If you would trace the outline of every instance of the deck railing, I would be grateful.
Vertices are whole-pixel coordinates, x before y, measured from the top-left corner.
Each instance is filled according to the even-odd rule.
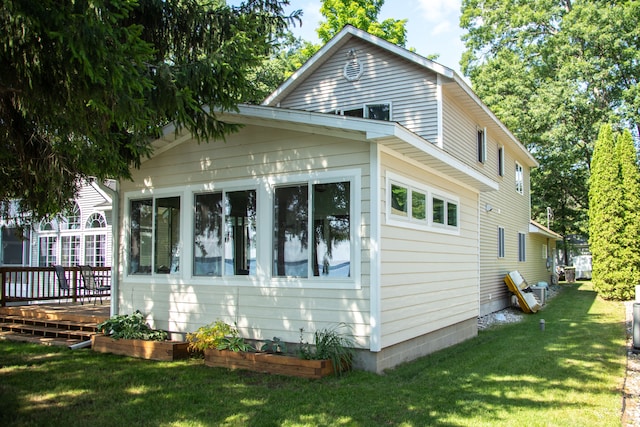
[[[68,288],[61,287],[54,267],[0,267],[1,286],[0,291],[0,306],[5,306],[11,304],[26,304],[32,302],[56,300],[72,301],[73,302],[87,300],[91,298],[110,296],[110,292],[88,291],[85,287],[78,267],[64,267],[65,277],[67,278]],[[111,286],[111,267],[92,267],[96,282],[100,285]]]

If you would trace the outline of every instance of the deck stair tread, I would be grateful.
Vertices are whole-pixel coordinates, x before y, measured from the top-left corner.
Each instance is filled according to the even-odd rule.
[[[81,330],[96,331],[98,323],[92,322],[80,322],[64,320],[52,320],[32,318],[26,318],[21,316],[13,315],[4,316],[0,315],[0,322],[9,323],[13,323],[29,325],[47,326],[70,329],[71,330]]]
[[[34,325],[27,325],[19,323],[0,323],[0,329],[32,335],[37,335],[53,337],[82,338],[81,337],[89,338],[97,332],[94,331],[74,330],[55,328],[57,327],[49,327]]]

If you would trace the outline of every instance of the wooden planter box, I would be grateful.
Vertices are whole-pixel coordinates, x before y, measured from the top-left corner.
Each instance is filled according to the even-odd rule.
[[[169,361],[187,358],[189,355],[187,347],[188,342],[172,341],[157,341],[137,340],[121,339],[117,340],[103,335],[98,334],[91,337],[92,345],[92,350],[105,353],[110,353],[146,359],[164,361]]]
[[[244,369],[259,372],[315,379],[334,374],[333,366],[330,360],[309,360],[301,359],[297,357],[257,352],[236,352],[225,350],[206,349],[204,352],[205,361],[205,365],[213,367],[224,367],[230,369]]]

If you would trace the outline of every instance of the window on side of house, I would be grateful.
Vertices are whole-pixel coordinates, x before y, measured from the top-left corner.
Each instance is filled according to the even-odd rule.
[[[336,110],[336,114],[354,117],[366,118],[378,120],[391,121],[391,103],[370,103],[362,106],[350,108],[340,109]]]
[[[396,217],[400,217],[406,220],[425,223],[426,224],[428,220],[427,213],[427,191],[410,186],[397,183],[391,183],[390,193],[391,205],[391,209],[390,214]]]
[[[89,235],[85,236],[85,263],[89,265],[96,266],[106,266],[106,234],[97,234],[95,235]]]
[[[505,231],[503,227],[498,227],[498,258],[504,258],[505,256]]]
[[[486,163],[487,152],[486,129],[487,128],[483,128],[477,127],[477,158],[478,162],[482,163]]]
[[[129,258],[129,274],[149,274],[153,272],[159,274],[169,274],[179,272],[180,223],[181,201],[179,196],[161,197],[130,201],[130,208],[131,223],[130,227]]]
[[[2,229],[2,264],[7,265],[22,265],[24,250],[30,246],[23,244],[26,240],[20,236],[20,229],[12,227],[3,226]]]
[[[516,161],[515,166],[515,183],[516,191],[520,194],[524,194],[524,181],[523,170],[522,166],[518,163]]]
[[[274,189],[274,228],[273,251],[273,277],[351,277],[351,239],[352,233],[351,208],[351,181],[314,183],[305,182],[293,185],[279,186]]]
[[[434,195],[432,198],[432,221],[434,225],[445,225],[451,227],[458,227],[458,204],[455,202],[439,195]]]
[[[39,266],[44,267],[53,265],[57,264],[56,252],[57,252],[57,236],[45,236],[39,238]]]
[[[61,236],[61,258],[60,263],[64,266],[75,266],[80,264],[79,259],[81,252],[81,247],[80,236]]]
[[[224,251],[224,276],[235,276],[256,275],[257,239],[257,194],[255,189],[232,191],[224,193]]]
[[[518,233],[518,261],[521,262],[525,262],[526,260],[526,238],[524,233]]]
[[[500,146],[498,150],[498,175],[502,177],[505,173],[505,162],[504,164],[505,158],[505,151],[503,146]]]

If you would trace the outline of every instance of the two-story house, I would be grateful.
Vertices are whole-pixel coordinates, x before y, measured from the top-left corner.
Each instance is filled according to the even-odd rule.
[[[190,135],[168,127],[164,137],[154,142],[155,153],[119,187],[119,275],[112,292],[115,310],[124,314],[138,309],[149,314],[154,326],[183,334],[218,319],[236,324],[244,337],[263,341],[276,336],[285,341],[298,343],[301,329],[306,342],[314,331],[340,323],[348,325],[358,347],[357,367],[377,372],[477,335],[477,316],[509,305],[509,293],[503,281],[505,273],[519,268],[529,281],[549,280],[541,250],[553,251],[555,234],[530,222],[529,171],[538,163],[452,70],[348,25],[260,106],[241,105],[238,112],[218,113],[221,120],[244,125],[240,131],[222,139],[199,143]]]

